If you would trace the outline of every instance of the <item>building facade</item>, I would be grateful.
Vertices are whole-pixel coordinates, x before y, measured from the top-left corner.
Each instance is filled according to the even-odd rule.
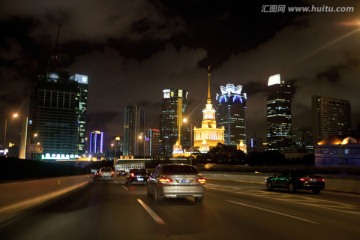
[[[208,68],[208,88],[207,101],[205,107],[202,112],[203,112],[203,118],[201,128],[194,127],[194,148],[204,153],[208,152],[211,148],[217,146],[218,143],[224,143],[224,131],[225,131],[224,127],[217,128],[216,117],[216,112],[212,104],[210,91],[211,71],[209,66]]]
[[[220,86],[221,93],[216,95],[217,105],[217,122],[219,127],[224,127],[225,130],[224,135],[224,140],[226,145],[237,145],[241,142],[245,145],[247,141],[246,136],[246,123],[245,119],[246,115],[246,103],[247,97],[246,93],[242,93],[242,85],[227,84],[226,86]]]
[[[313,119],[312,124],[313,128],[314,146],[318,142],[329,137],[333,135],[345,135],[350,133],[351,129],[351,105],[349,101],[345,100],[321,96],[312,96],[312,115]]]
[[[86,148],[86,124],[87,110],[88,88],[88,76],[84,75],[77,74],[70,76],[70,80],[73,81],[77,82],[78,89],[76,99],[78,103],[78,114],[77,112],[78,120],[78,144],[77,142],[78,155],[80,155],[86,153],[87,149]]]
[[[294,93],[294,89],[291,83],[281,80],[280,74],[278,74],[270,77],[268,81],[267,111],[267,150],[275,150],[282,151],[292,145],[292,140],[291,131],[292,127],[291,114],[291,99]]]
[[[160,120],[160,130],[161,150],[161,154],[165,157],[172,157],[174,148],[174,146],[177,142],[181,145],[181,132],[183,121],[183,113],[185,112],[187,104],[187,97],[188,93],[186,90],[178,89],[164,89],[163,92],[162,106],[162,110]]]
[[[104,133],[100,131],[94,131],[90,133],[89,144],[89,153],[92,154],[100,154],[104,153],[104,148],[103,150],[104,144]]]
[[[144,144],[143,144],[145,132],[145,113],[143,108],[138,105],[130,105],[125,108],[124,113],[124,122],[123,155],[126,156],[140,156],[144,155]]]
[[[145,152],[148,157],[149,155],[151,159],[158,159],[160,155],[160,130],[158,129],[148,129],[147,132],[147,140],[149,140],[145,143],[148,145],[144,147],[146,147],[146,151]]]
[[[48,160],[76,159],[78,155],[83,154],[85,149],[85,138],[87,90],[87,82],[78,82],[76,79],[70,80],[68,72],[57,71],[49,73],[45,76],[37,76],[34,80],[34,84],[30,101],[29,124],[29,136],[37,135],[36,141],[41,144],[42,151],[41,155],[41,159]]]
[[[320,141],[318,143],[315,147],[315,166],[348,166],[352,167],[356,166],[360,166],[360,135],[354,135],[350,136],[348,135],[344,136],[340,136],[332,135],[327,138]]]

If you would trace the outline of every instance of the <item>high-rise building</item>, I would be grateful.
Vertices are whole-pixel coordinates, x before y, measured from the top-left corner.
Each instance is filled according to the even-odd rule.
[[[159,157],[160,153],[160,130],[158,129],[148,129],[147,133],[147,137],[148,141],[146,142],[147,146],[145,146],[146,148],[146,152],[145,150],[146,155],[152,157],[150,158],[155,159]]]
[[[110,151],[109,155],[111,158],[119,159],[123,152],[123,137],[117,136],[112,136],[110,140],[111,152]]]
[[[99,154],[104,153],[103,149],[104,143],[104,133],[100,131],[94,131],[90,133],[89,149],[89,153],[92,154]]]
[[[39,155],[41,150],[41,159],[48,160],[71,159],[75,159],[86,151],[86,116],[87,112],[88,76],[76,74],[69,78],[69,73],[63,70],[65,66],[57,54],[60,31],[60,24],[59,26],[54,51],[48,62],[46,74],[40,75],[35,78],[30,100],[30,109],[28,125],[26,129],[29,127],[30,136],[37,134],[37,143],[40,147],[34,152],[29,151],[28,156],[34,154]],[[35,149],[30,143],[28,150]],[[23,145],[26,146],[27,139]]]
[[[37,141],[42,145],[42,150],[41,159],[47,160],[74,159],[79,155],[79,115],[85,116],[85,111],[80,115],[79,108],[80,104],[79,99],[79,83],[75,81],[70,81],[68,72],[56,71],[47,74],[47,76],[39,76],[34,79],[34,84],[30,102],[29,129],[31,135],[37,134]]]
[[[270,77],[268,81],[267,113],[267,150],[276,150],[281,151],[291,146],[292,142],[291,131],[292,126],[291,115],[291,99],[293,95],[294,89],[292,84],[281,79],[280,73]]]
[[[211,71],[209,65],[208,70],[208,91],[207,102],[203,111],[203,118],[201,128],[194,128],[194,149],[198,149],[201,152],[205,153],[209,151],[213,147],[217,146],[218,143],[224,143],[224,127],[217,128],[216,117],[215,113],[217,113],[213,107],[211,99],[210,89]]]
[[[242,93],[242,85],[227,84],[226,86],[220,86],[221,94],[216,94],[217,106],[217,122],[219,127],[225,127],[224,140],[226,145],[237,145],[241,142],[246,144],[246,125],[245,121],[246,111],[246,105],[247,97],[246,93]]]
[[[79,156],[87,151],[86,146],[86,125],[87,109],[88,87],[88,76],[84,75],[76,74],[72,76],[71,75],[70,80],[77,82],[78,89],[76,99],[79,105],[78,106],[78,111],[77,115],[78,115],[78,142],[77,144],[78,152]]]
[[[347,100],[337,99],[328,97],[320,96],[312,96],[312,110],[313,124],[313,128],[314,146],[318,142],[331,136],[332,135],[345,135],[350,133],[351,129],[351,103]]]
[[[304,151],[308,153],[313,153],[313,150],[314,148],[311,128],[301,128],[299,129],[292,129],[292,136],[293,142],[295,146],[298,150],[300,150]]]
[[[144,155],[144,146],[143,141],[145,141],[144,137],[145,133],[145,114],[143,108],[137,105],[130,105],[125,108],[124,113],[124,125],[123,152],[124,156],[139,156]]]
[[[187,98],[188,92],[184,90],[180,89],[164,89],[163,92],[162,107],[162,111],[160,121],[160,132],[161,148],[162,154],[166,157],[171,157],[173,153],[174,145],[178,142],[181,146],[181,133],[183,117],[183,113],[185,112],[187,104]]]

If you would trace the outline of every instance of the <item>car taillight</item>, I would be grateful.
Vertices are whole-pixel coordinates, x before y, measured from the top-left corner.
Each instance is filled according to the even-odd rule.
[[[133,173],[130,174],[132,178],[133,177],[136,175]]]
[[[162,183],[170,183],[174,181],[170,178],[165,177],[161,177],[160,179],[159,177],[159,182]]]
[[[197,181],[202,184],[205,184],[206,182],[205,178],[199,178]]]
[[[308,178],[300,178],[299,180],[302,182],[304,182],[308,181]]]

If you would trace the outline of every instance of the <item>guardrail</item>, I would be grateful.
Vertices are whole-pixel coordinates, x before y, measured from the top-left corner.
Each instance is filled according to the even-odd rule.
[[[0,201],[0,225],[8,220],[13,218],[27,210],[37,206],[45,202],[50,201],[64,195],[68,194],[85,186],[93,180],[89,175],[82,175],[78,176],[62,177],[23,181],[19,181],[8,183],[4,183],[0,184],[0,190],[1,194]]]

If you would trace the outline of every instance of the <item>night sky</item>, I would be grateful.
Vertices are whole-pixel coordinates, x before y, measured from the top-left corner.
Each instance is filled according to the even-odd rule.
[[[266,89],[268,76],[280,73],[283,79],[294,81],[296,88],[292,108],[293,124],[295,128],[311,127],[311,95],[319,95],[350,100],[352,108],[352,126],[354,130],[360,120],[360,3],[356,1],[344,1],[322,0],[308,1],[288,0],[264,1],[188,0],[149,1],[143,0],[50,0],[0,0],[0,107],[3,126],[3,116],[17,111],[26,116],[33,77],[44,71],[49,58],[54,52],[58,26],[61,25],[57,51],[60,66],[72,74],[89,75],[88,118],[88,130],[103,130],[107,137],[123,134],[123,108],[130,104],[139,104],[145,108],[147,128],[158,128],[161,110],[162,90],[168,88],[180,88],[188,91],[190,116],[195,126],[199,127],[207,95],[207,66],[212,65],[211,95],[215,105],[215,94],[220,92],[219,87],[228,83],[243,85],[243,91],[248,94],[247,115],[247,137],[266,137]],[[270,6],[306,6],[353,7],[355,11],[346,13],[319,13],[261,12]],[[15,121],[9,124],[8,139],[17,142],[19,123]]]

